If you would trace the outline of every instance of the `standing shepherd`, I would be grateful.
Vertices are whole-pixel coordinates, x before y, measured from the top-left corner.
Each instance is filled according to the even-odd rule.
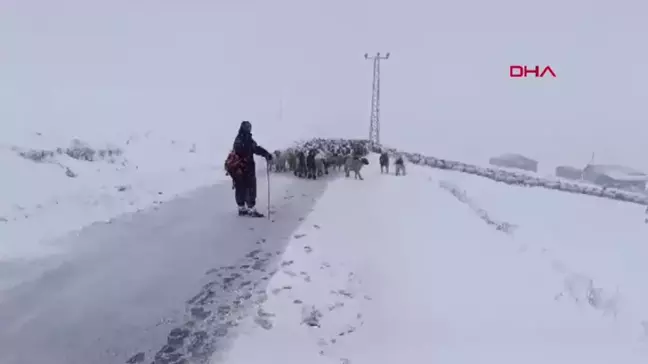
[[[265,217],[262,213],[258,212],[255,207],[256,203],[257,185],[254,155],[259,155],[264,157],[268,161],[272,161],[273,157],[267,150],[257,144],[252,137],[251,131],[253,127],[249,121],[243,121],[240,126],[238,133],[233,144],[233,150],[229,155],[225,163],[226,170],[232,178],[235,191],[235,198],[238,208],[238,216]]]
[[[384,153],[381,153],[379,160],[381,172],[382,173],[380,174],[385,173],[389,174],[389,156],[387,152],[382,152]],[[384,169],[384,173],[383,171]]]

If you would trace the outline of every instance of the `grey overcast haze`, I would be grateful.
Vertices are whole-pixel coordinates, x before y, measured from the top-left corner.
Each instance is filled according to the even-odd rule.
[[[233,135],[239,120],[252,120],[258,138],[276,129],[288,135],[366,137],[368,131],[372,70],[363,53],[391,52],[391,59],[382,63],[382,143],[449,159],[463,159],[485,163],[493,153],[519,152],[553,165],[563,163],[586,164],[593,151],[600,162],[625,164],[648,170],[646,147],[648,100],[648,3],[640,0],[440,1],[277,0],[273,1],[141,0],[0,0],[0,135],[5,141],[12,134],[37,131],[64,133],[90,138],[90,134],[110,135],[119,131],[153,128],[177,131],[179,124],[188,136]],[[550,65],[558,78],[510,79],[507,71],[511,64]]]

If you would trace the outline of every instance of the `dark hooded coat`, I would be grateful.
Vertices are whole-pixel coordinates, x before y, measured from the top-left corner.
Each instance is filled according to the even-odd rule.
[[[243,121],[233,144],[233,150],[242,161],[242,173],[236,177],[232,176],[233,180],[233,186],[235,190],[235,198],[237,205],[241,208],[247,205],[248,208],[253,208],[256,204],[257,189],[256,172],[254,157],[255,154],[265,157],[268,161],[272,159],[272,155],[265,149],[257,144],[252,137],[251,130],[251,124],[247,121]]]
[[[260,155],[267,159],[272,159],[272,155],[265,149],[257,144],[255,140],[253,139],[251,131],[251,124],[246,121],[242,122],[233,144],[233,149],[235,153],[239,155],[240,158],[244,160],[245,167],[243,173],[248,176],[255,176],[255,166],[254,155]]]

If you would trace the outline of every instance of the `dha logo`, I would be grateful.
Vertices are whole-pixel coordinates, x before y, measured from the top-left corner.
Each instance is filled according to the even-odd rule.
[[[529,74],[533,74],[537,78],[544,78],[548,74],[554,78],[558,77],[554,71],[550,66],[546,66],[541,69],[541,67],[537,65],[535,67],[531,68],[525,65],[510,65],[510,78],[528,78]]]

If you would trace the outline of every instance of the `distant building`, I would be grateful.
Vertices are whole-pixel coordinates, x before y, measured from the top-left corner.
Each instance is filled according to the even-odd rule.
[[[583,179],[601,186],[617,188],[636,191],[645,191],[648,180],[648,176],[644,173],[631,168],[617,165],[588,165],[583,171]]]
[[[581,180],[583,174],[583,170],[581,169],[569,166],[558,166],[555,171],[555,175],[558,177],[564,178],[572,180]]]
[[[537,172],[538,168],[538,163],[537,161],[518,154],[508,153],[495,157],[489,159],[489,164],[501,167],[519,169],[533,172]]]

